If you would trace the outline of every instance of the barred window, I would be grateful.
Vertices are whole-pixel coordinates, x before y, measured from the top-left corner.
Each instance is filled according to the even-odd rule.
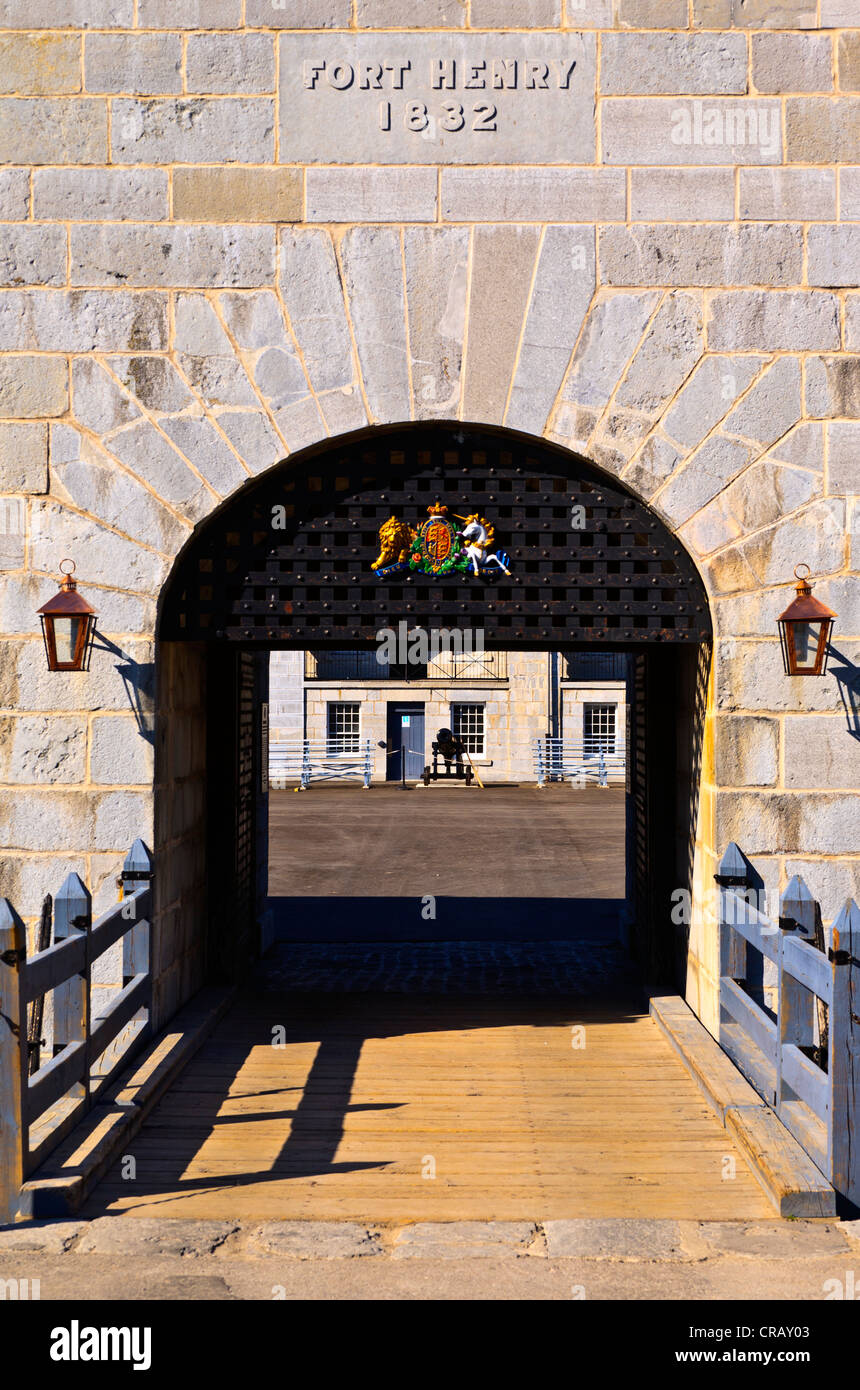
[[[360,729],[360,703],[329,702],[327,708],[327,750],[329,754],[345,754],[359,751]]]
[[[473,756],[483,757],[485,752],[485,727],[484,720],[485,706],[481,704],[462,704],[451,705],[452,732],[463,740],[467,751]]]
[[[341,680],[364,679],[375,681],[390,678],[390,667],[377,661],[375,651],[335,650],[323,650],[318,652],[306,652],[305,675],[306,679],[326,680]]]
[[[613,704],[584,704],[584,743],[586,752],[599,753],[614,753],[616,738],[616,714],[617,706]]]
[[[586,681],[591,680],[622,680],[626,677],[629,660],[627,653],[594,652],[579,652],[567,655],[564,659],[566,663],[566,674],[565,679]]]

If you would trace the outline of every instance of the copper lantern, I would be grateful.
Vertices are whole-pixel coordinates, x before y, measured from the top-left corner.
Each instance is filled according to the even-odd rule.
[[[795,598],[778,619],[785,671],[790,675],[822,675],[826,668],[829,641],[836,614],[812,595],[812,586],[808,583],[809,567],[805,564],[796,566],[795,575],[798,581]]]
[[[88,669],[90,655],[96,620],[96,611],[77,591],[76,583],[72,576],[75,566],[71,560],[62,560],[60,567],[63,578],[60,591],[39,610],[49,671],[82,671]],[[65,565],[71,566],[70,570],[63,569]]]

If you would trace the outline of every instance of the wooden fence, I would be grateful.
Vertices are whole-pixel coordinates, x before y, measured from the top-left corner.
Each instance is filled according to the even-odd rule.
[[[720,959],[719,1008],[719,1042],[835,1189],[854,1203],[860,1203],[860,908],[849,898],[828,930],[822,930],[820,908],[801,877],[793,878],[781,897],[779,922],[774,922],[761,911],[753,871],[736,844],[729,845],[715,877],[720,887],[719,938]]]
[[[23,1183],[98,1099],[138,1047],[150,1036],[151,982],[149,929],[152,909],[152,857],[143,842],[137,839],[125,859],[121,876],[122,898],[93,924],[90,893],[77,874],[69,874],[53,901],[53,943],[28,958],[24,923],[8,900],[0,898],[0,1225],[22,1215],[20,1196]],[[93,963],[121,940],[123,956],[123,986],[96,1018],[91,1017],[91,979]],[[31,1073],[31,1055],[43,1042],[33,1037],[27,1023],[40,1015],[39,1004],[51,991],[53,1008],[53,1058]]]

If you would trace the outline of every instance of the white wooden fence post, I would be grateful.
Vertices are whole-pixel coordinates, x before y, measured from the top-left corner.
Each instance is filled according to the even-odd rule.
[[[833,975],[833,988],[829,1031],[828,1068],[830,1085],[829,1176],[832,1186],[856,1204],[860,1202],[860,959],[860,908],[849,898],[832,926],[832,944],[829,952]]]
[[[733,928],[737,918],[736,905],[737,890],[747,890],[752,886],[749,866],[736,843],[730,842],[720,863],[715,879],[720,888],[719,899],[719,937],[720,975],[736,980],[744,980],[746,976],[746,942]],[[739,895],[745,898],[745,891]]]
[[[21,1192],[26,1175],[29,1143],[26,1107],[28,1088],[27,1016],[22,985],[26,959],[26,935],[23,921],[7,899],[0,899],[0,1224],[8,1224],[30,1213],[24,1209]]]
[[[150,950],[149,921],[145,920],[130,928],[123,940],[123,984],[127,985],[136,975],[148,973],[150,968]],[[129,898],[153,879],[153,857],[142,839],[136,839],[124,860],[121,878],[124,898]]]
[[[783,942],[787,932],[815,945],[815,923],[818,906],[802,878],[794,876],[780,898],[780,923],[777,1008],[779,1032],[776,1062],[777,1073],[775,1102],[778,1111],[783,1101],[794,1098],[784,1095],[783,1068],[783,1047],[791,1043],[799,1048],[814,1047],[816,1043],[816,1000],[807,988],[783,969]]]
[[[779,924],[783,932],[791,932],[823,952],[826,948],[820,906],[801,877],[795,875],[788,884],[781,898]],[[818,1063],[823,1066],[827,1051],[827,1031],[828,1027],[827,1006],[822,1000],[816,999],[812,1004],[817,1034],[810,1042],[819,1048]]]
[[[85,1045],[85,1064],[82,1083],[73,1088],[76,1095],[83,1097],[85,1104],[89,1104],[91,1060],[88,1049],[91,1022],[90,1015],[90,973],[89,944],[87,944],[85,969],[56,988],[53,995],[53,1028],[55,1056],[70,1044],[81,1042]],[[76,873],[70,873],[55,896],[54,907],[54,941],[59,942],[79,933],[88,935],[92,924],[91,899],[89,891]]]
[[[136,923],[126,934],[123,940],[123,986],[127,986],[138,974],[151,974],[151,954],[152,946],[149,920],[145,919]],[[142,839],[136,839],[125,858],[121,877],[124,898],[129,898],[153,879],[153,857]],[[150,1019],[151,1009],[141,1008],[131,1021],[142,1029]]]

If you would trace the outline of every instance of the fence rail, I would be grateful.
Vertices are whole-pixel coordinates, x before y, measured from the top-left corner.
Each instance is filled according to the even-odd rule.
[[[305,741],[297,744],[269,743],[269,779],[272,784],[284,786],[288,782],[296,780],[303,791],[314,781],[328,781],[360,778],[365,789],[370,787],[373,768],[373,754],[371,740],[354,741],[353,747],[344,746],[334,739],[320,741]]]
[[[854,1203],[860,1202],[860,920],[860,908],[849,898],[827,932],[822,928],[820,907],[801,878],[794,877],[781,897],[779,922],[774,922],[759,909],[754,871],[736,844],[729,845],[715,877],[720,887],[719,937],[720,941],[719,1042],[835,1189]],[[765,961],[772,963],[776,997],[767,1002]]]
[[[624,752],[614,752],[614,745],[610,747],[605,739],[595,738],[576,741],[544,736],[534,741],[533,750],[534,767],[538,788],[542,788],[547,781],[592,781],[601,786],[624,783],[626,779],[626,758]]]
[[[150,851],[137,839],[125,859],[121,875],[123,898],[93,923],[90,892],[76,873],[68,876],[54,898],[52,944],[28,957],[24,923],[8,899],[0,899],[0,1225],[21,1215],[21,1187],[31,1173],[83,1117],[151,1032],[150,932],[153,869]],[[123,985],[95,1018],[91,1013],[91,982],[94,963],[121,940],[123,949]],[[28,1009],[31,1019],[39,1017],[38,1004],[51,992],[53,1009],[53,1058],[31,1072],[31,1059],[43,1040],[28,1036]]]

